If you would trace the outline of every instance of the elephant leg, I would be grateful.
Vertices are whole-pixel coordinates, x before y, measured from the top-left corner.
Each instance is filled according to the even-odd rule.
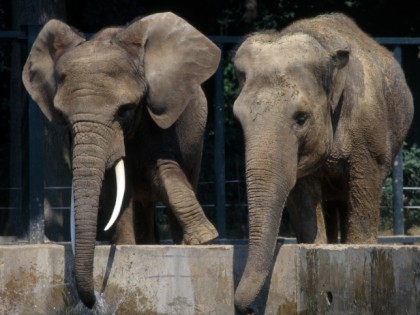
[[[350,177],[349,188],[349,199],[347,209],[342,215],[341,224],[341,243],[376,243],[380,213],[380,207],[382,192],[382,183],[387,173],[380,166],[372,162],[364,166],[360,166],[352,168]]]
[[[149,203],[145,205],[140,202],[134,201],[134,212],[135,232],[136,244],[158,244],[160,240],[155,216],[155,207],[153,203]]]
[[[206,217],[197,199],[193,188],[191,184],[177,162],[170,160],[159,159],[157,162],[157,172],[159,179],[161,197],[164,202],[172,211],[181,226],[183,230],[183,242],[187,244],[204,244],[210,242],[219,235],[214,227]]]
[[[323,211],[321,186],[318,180],[315,178],[309,176],[298,180],[295,186],[290,193],[287,202],[287,207],[292,225],[296,234],[297,239],[299,243],[326,243],[327,241]]]
[[[120,245],[124,244],[127,245],[134,245],[136,244],[134,224],[134,220],[133,201],[131,200],[126,208],[122,212],[116,223],[115,232],[113,240],[115,244]]]

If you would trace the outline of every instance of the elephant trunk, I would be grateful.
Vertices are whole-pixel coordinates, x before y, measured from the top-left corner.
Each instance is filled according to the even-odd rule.
[[[98,132],[94,136],[84,133],[75,133],[73,151],[73,182],[74,196],[75,218],[75,252],[74,269],[78,294],[83,303],[90,308],[94,306],[96,299],[94,294],[93,269],[94,250],[96,238],[99,198],[103,182],[106,164],[106,154],[104,149],[98,145]]]
[[[247,260],[244,272],[235,293],[235,305],[240,312],[245,312],[255,299],[260,291],[271,269],[283,208],[289,193],[295,184],[296,176],[296,156],[289,147],[281,152],[279,144],[272,142],[268,144],[258,139],[254,141],[248,139],[246,145],[246,168],[248,195],[249,217],[249,243]]]

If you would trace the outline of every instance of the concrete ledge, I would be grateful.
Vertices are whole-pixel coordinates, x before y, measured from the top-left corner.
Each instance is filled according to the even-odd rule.
[[[99,300],[98,304],[99,314],[212,314],[233,314],[233,246],[211,246],[97,246],[95,250],[94,275],[95,285]],[[22,245],[18,246],[0,246],[0,314],[84,314],[88,312],[78,301],[73,281],[73,257],[69,246],[51,245]]]
[[[165,245],[157,246],[96,246],[95,253],[94,278],[99,301],[96,313],[88,312],[78,300],[73,281],[73,256],[69,246],[55,245],[11,245],[0,247],[0,314],[137,314],[178,315],[199,314],[229,315],[234,314],[233,293],[245,265],[247,249],[246,245],[176,246]],[[390,245],[355,246],[337,245],[282,245],[278,250],[272,274],[254,305],[255,314],[283,314],[420,314],[420,246]]]
[[[343,245],[283,245],[280,250],[274,267],[265,307],[265,314],[396,314],[420,314],[420,246],[362,245],[353,246]]]

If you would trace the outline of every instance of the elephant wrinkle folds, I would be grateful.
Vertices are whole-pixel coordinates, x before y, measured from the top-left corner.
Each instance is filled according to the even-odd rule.
[[[265,280],[252,287],[248,285],[254,273],[267,274],[270,268],[283,207],[287,209],[291,223],[299,242],[308,243],[338,242],[338,234],[344,243],[372,243],[376,242],[383,182],[406,135],[413,117],[413,99],[400,66],[389,51],[378,44],[361,30],[350,18],[342,14],[333,13],[297,21],[279,31],[258,32],[247,37],[237,50],[234,59],[234,64],[241,87],[233,109],[241,124],[244,133],[245,145],[250,234],[248,257],[244,273],[235,294],[235,305],[244,312],[252,303]],[[266,266],[267,270],[260,270],[261,265]]]
[[[73,153],[72,157],[75,223],[74,231],[76,284],[80,299],[90,308],[95,304],[93,281],[93,260],[96,237],[104,238],[118,244],[157,243],[159,238],[155,229],[154,204],[161,201],[166,205],[173,237],[175,243],[196,244],[207,244],[217,237],[217,231],[206,217],[195,195],[195,188],[198,178],[207,113],[207,102],[201,84],[214,74],[220,61],[220,49],[210,40],[182,18],[170,12],[164,12],[137,19],[123,27],[114,27],[103,30],[87,40],[68,25],[58,20],[52,20],[46,23],[36,38],[23,70],[22,77],[26,89],[52,124],[66,125],[72,136]],[[124,181],[125,191],[116,187],[114,174],[110,171],[115,167],[125,171]],[[106,222],[111,216],[111,222],[106,227],[108,231],[102,232]],[[113,212],[114,202],[118,190],[117,203]],[[124,165],[117,163],[124,158]],[[97,230],[103,234],[97,236]],[[115,226],[110,227],[115,219]]]

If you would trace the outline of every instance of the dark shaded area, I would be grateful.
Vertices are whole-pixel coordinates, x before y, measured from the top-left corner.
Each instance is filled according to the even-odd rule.
[[[100,0],[74,1],[67,0],[66,4],[67,12],[67,22],[86,32],[93,32],[110,25],[123,25],[137,17],[158,12],[171,11],[181,16],[201,31],[208,35],[243,35],[254,30],[264,28],[281,28],[298,19],[333,12],[341,12],[349,15],[368,33],[373,36],[418,36],[420,32],[420,24],[416,2],[407,0],[399,1],[382,0],[374,1],[339,1],[329,0],[317,1],[305,0],[301,1],[283,0],[264,0],[257,1],[257,15],[252,19],[246,17],[245,1],[241,0],[214,1],[208,0],[199,1],[185,0],[176,1],[166,0],[147,1],[125,0],[112,0],[104,2]]]
[[[224,1],[213,1],[209,0],[195,1],[182,0],[178,1],[163,0],[149,1],[121,0],[112,0],[108,1],[92,0],[86,1],[78,0],[74,1],[66,0],[67,14],[67,21],[77,28],[86,32],[95,32],[104,27],[115,25],[124,25],[138,17],[160,12],[170,11],[182,17],[202,32],[208,34],[217,34],[218,25],[215,18],[223,9],[224,5]]]

